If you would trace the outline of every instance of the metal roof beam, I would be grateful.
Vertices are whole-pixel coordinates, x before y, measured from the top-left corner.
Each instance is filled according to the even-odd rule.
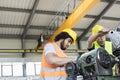
[[[65,12],[61,12],[53,11],[41,10],[36,10],[36,14],[47,14],[52,15],[56,15],[56,13],[62,13],[57,16],[66,16],[64,15],[68,16],[72,13]]]
[[[11,34],[0,34],[0,38],[5,39],[20,39],[21,37],[21,35]]]
[[[108,2],[108,3],[112,1],[110,0],[101,0],[101,2]],[[115,4],[120,4],[120,1],[118,0],[116,0]]]
[[[24,30],[24,25],[17,25],[5,24],[0,24],[0,28],[21,28],[22,29],[23,28]],[[29,29],[35,29],[39,30],[37,29],[44,30],[48,30],[48,27],[47,29],[48,26],[37,26],[31,25]],[[82,28],[73,28],[73,30],[78,31],[84,31],[86,29]],[[56,29],[50,29],[50,31],[53,31],[57,29],[57,26],[49,26],[51,27],[56,27]]]
[[[4,7],[0,7],[0,11],[8,11],[15,12],[19,12],[30,13],[32,11],[29,9],[27,9],[15,8]]]
[[[28,30],[30,27],[31,22],[34,16],[36,8],[37,8],[39,1],[40,0],[35,0],[33,7],[30,14],[27,22],[22,35],[22,39],[24,39],[26,35]]]
[[[7,11],[20,12],[30,13],[31,10],[29,9],[25,9],[13,8],[9,8],[3,7],[1,8],[0,6],[0,11]],[[56,15],[57,12],[55,11],[51,11],[41,10],[37,10],[36,9],[35,14],[43,14],[52,15]],[[113,17],[103,16],[102,19],[111,20],[119,21],[120,19],[120,18]],[[58,16],[66,16],[64,15],[68,16],[71,14],[67,12],[60,12],[62,13]],[[86,18],[96,18],[98,16],[94,15],[89,15],[89,14],[84,17]],[[120,1],[119,2],[120,4]]]
[[[15,34],[0,34],[0,38],[5,39],[21,39],[21,35]],[[39,35],[28,35],[27,34],[26,39],[35,39],[35,40],[39,38]]]
[[[85,36],[94,25],[100,20],[103,16],[112,6],[115,2],[117,0],[111,0],[109,3],[104,9],[96,18],[87,28],[78,38],[78,47],[80,50],[80,44],[79,43],[81,39]]]
[[[6,28],[24,28],[25,25],[20,25],[8,24],[0,24],[0,28],[3,28],[1,27]],[[47,30],[47,26],[40,26],[32,25],[31,24],[30,29],[40,29]]]
[[[30,13],[25,27],[21,37],[22,49],[24,49],[24,44],[25,46],[24,41],[25,43],[24,39],[26,38],[26,35],[29,29],[34,16],[36,8],[37,8],[39,1],[40,0],[35,0],[34,4]],[[22,57],[25,57],[27,55],[24,53],[23,52]]]
[[[112,20],[116,21],[120,21],[120,18],[113,17],[109,17],[103,16],[102,19],[105,20],[111,20],[114,21]]]
[[[1,7],[0,7],[0,11],[6,11],[19,12],[29,13],[33,10],[29,9],[25,9],[15,8]],[[45,14],[52,15],[56,15],[57,11],[53,11],[41,10],[35,10],[35,13],[38,14]],[[67,15],[67,16],[71,14],[67,12],[59,12],[61,13],[60,16],[62,16]]]
[[[119,21],[120,19],[120,18],[116,17],[112,17],[104,16],[100,19],[105,20],[110,20]],[[95,15],[86,15],[85,18],[97,18],[97,16]]]

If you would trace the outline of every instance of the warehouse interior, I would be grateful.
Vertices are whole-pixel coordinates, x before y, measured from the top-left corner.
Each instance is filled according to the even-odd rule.
[[[111,30],[116,29],[117,25],[118,27],[120,23],[120,0],[94,0],[88,1],[92,3],[87,3],[87,1],[87,0],[0,0],[0,80],[39,80],[40,68],[41,60],[42,48],[45,43],[50,40],[50,41],[53,40],[54,36],[57,35],[57,32],[60,32],[62,29],[70,27],[71,28],[77,32],[77,38],[76,45],[71,46],[69,49],[71,50],[86,50],[86,42],[88,38],[91,34],[91,30],[94,25],[98,24],[110,29]],[[78,52],[69,52],[69,50],[68,50],[67,54],[72,57],[76,57],[78,56]],[[66,24],[64,23],[71,19],[72,24],[67,27],[61,24]],[[73,13],[79,9],[80,9],[78,14]],[[76,21],[76,17],[75,16],[79,17]],[[75,14],[74,17],[70,15]]]

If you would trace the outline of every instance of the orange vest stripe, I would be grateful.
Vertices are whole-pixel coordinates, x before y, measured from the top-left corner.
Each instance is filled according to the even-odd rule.
[[[43,68],[44,67],[55,68],[57,67],[47,63],[44,53],[42,56],[42,62],[43,62],[45,63],[41,64]]]

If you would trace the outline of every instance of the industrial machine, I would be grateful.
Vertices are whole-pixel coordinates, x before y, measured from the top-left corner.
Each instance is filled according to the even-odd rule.
[[[111,42],[112,42],[114,50],[113,54],[117,57],[120,55],[120,27],[118,27],[114,30],[109,31],[108,36],[109,37]]]
[[[83,54],[79,57],[77,58],[76,63],[68,63],[66,66],[66,71],[68,75],[69,75],[68,80],[77,80],[77,76],[82,75],[84,80],[98,80],[98,78],[105,76],[112,76],[112,60],[110,56],[103,48],[98,48],[100,49],[96,49],[89,52]],[[102,80],[101,78],[100,80]]]
[[[117,29],[113,30],[111,30],[108,34],[109,37],[113,44],[113,49],[114,47],[113,55],[115,56],[113,56],[109,54],[108,54],[106,50],[102,48],[100,48],[87,52],[83,54],[77,58],[76,62],[72,62],[68,63],[67,64],[65,68],[66,68],[66,72],[68,75],[68,76],[67,80],[116,80],[120,80],[120,75],[114,76],[112,75],[113,71],[112,73],[112,67],[116,64],[118,64],[119,68],[119,74],[120,72],[120,28],[118,27]],[[83,77],[78,79],[77,76],[81,76]]]
[[[108,35],[110,39],[111,43],[112,41],[113,47],[113,54],[116,58],[118,60],[116,60],[118,67],[118,74],[120,77],[120,23],[117,28],[114,30],[109,31]]]

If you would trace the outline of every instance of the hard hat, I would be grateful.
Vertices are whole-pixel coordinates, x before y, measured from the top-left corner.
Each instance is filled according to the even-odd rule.
[[[64,29],[62,32],[67,32],[72,39],[73,39],[73,43],[71,44],[75,44],[76,43],[77,33],[71,29],[69,28]]]
[[[92,29],[92,34],[96,34],[97,33],[104,28],[103,26],[99,25],[95,25]]]

